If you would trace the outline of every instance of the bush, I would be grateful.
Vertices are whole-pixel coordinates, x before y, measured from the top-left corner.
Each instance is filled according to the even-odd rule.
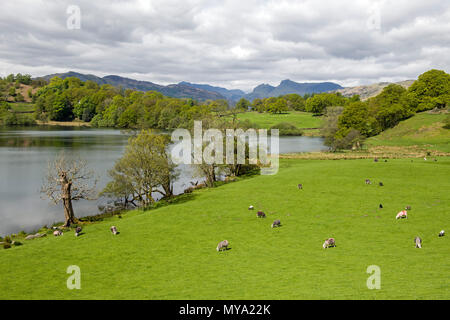
[[[272,129],[278,129],[281,136],[299,136],[303,135],[303,131],[293,124],[288,122],[281,122],[269,128]]]
[[[4,243],[3,246],[4,249],[8,249],[12,247],[11,246],[9,243]]]
[[[444,122],[444,127],[442,128],[449,129],[450,129],[450,115],[448,115]]]

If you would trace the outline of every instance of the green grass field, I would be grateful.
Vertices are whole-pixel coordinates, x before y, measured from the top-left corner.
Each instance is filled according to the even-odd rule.
[[[281,159],[279,173],[275,176],[258,176],[212,189],[204,189],[194,193],[194,200],[144,212],[137,211],[84,227],[85,234],[77,239],[71,231],[58,238],[52,236],[24,242],[23,246],[0,251],[0,299],[450,299],[450,235],[438,238],[441,228],[450,233],[450,158],[439,158],[438,162],[406,159],[375,163],[371,160],[310,161]],[[66,270],[69,265],[78,265],[81,269],[81,290],[66,289]],[[381,267],[381,290],[369,290],[365,284],[369,275],[365,272],[370,264]],[[395,215],[407,205],[413,206],[408,219],[395,220]],[[321,245],[327,237],[335,237],[337,247],[324,250]],[[265,212],[268,218],[260,219],[247,209],[250,204]],[[217,242],[228,239],[231,249],[220,253],[216,251]],[[423,238],[423,249],[414,249],[413,238],[418,235]],[[283,227],[270,229],[273,219],[280,219]],[[108,229],[115,224],[121,233],[114,237]],[[367,177],[374,182],[371,186],[363,183]],[[298,190],[297,183],[303,183],[303,190]],[[377,186],[380,180],[385,186]],[[377,208],[382,202],[384,209]]]
[[[424,112],[417,114],[411,118],[401,122],[394,128],[386,130],[379,135],[371,138],[366,141],[366,144],[376,146],[411,146],[415,145],[421,147],[437,150],[445,152],[450,152],[450,129],[443,129],[444,121],[448,114],[432,114]]]
[[[291,123],[295,125],[299,128],[319,128],[322,123],[322,117],[314,117],[311,113],[291,111],[289,113],[281,114],[262,113],[254,112],[247,112],[238,114],[238,119],[243,120],[249,120],[257,125],[261,128],[269,129],[273,125],[283,122],[287,122]]]

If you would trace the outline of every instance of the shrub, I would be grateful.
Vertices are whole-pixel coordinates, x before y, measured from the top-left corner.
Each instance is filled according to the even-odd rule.
[[[293,124],[288,122],[281,122],[271,127],[270,129],[277,129],[279,130],[279,134],[283,136],[299,136],[303,135],[303,131]]]
[[[11,246],[9,243],[4,243],[3,246],[4,249],[8,249],[12,247]]]

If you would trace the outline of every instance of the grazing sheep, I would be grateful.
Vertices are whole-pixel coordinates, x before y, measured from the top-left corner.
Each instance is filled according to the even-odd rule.
[[[82,230],[82,228],[81,227],[77,227],[75,230],[75,235],[77,238],[80,234]]]
[[[420,237],[416,237],[414,238],[415,248],[421,248],[422,240]]]
[[[63,234],[63,232],[59,230],[57,230],[53,232],[53,235],[56,236],[62,236]]]
[[[366,179],[365,182],[365,184],[371,184],[371,183],[370,179]]]
[[[405,207],[405,210],[411,210],[411,205],[410,207],[409,205]]]
[[[281,224],[280,220],[275,220],[272,224],[271,226],[272,228],[281,226]]]
[[[439,234],[439,237],[443,237],[445,235],[445,231],[443,230],[441,230]]]
[[[298,189],[302,190],[301,189],[303,188],[302,184],[298,184]]]
[[[248,210],[253,210],[254,208],[254,206],[250,205],[252,206],[249,206]]]
[[[424,157],[424,161],[427,161],[427,159],[428,158]]]
[[[265,218],[266,216],[264,212],[260,211],[257,212],[257,217],[260,218]]]
[[[379,182],[379,186],[384,186],[383,182]]]
[[[216,249],[219,253],[219,251],[227,250],[229,248],[227,248],[229,244],[230,243],[226,240],[219,242]]]
[[[376,156],[374,159],[374,162],[378,162],[378,158]]]
[[[407,218],[407,211],[405,210],[400,211],[396,216],[396,219],[400,219]]]
[[[381,205],[380,203],[379,208],[382,209],[383,207],[382,203]]]
[[[325,249],[331,247],[336,247],[335,240],[334,238],[328,238],[328,240],[327,238],[323,244],[323,248]]]
[[[117,228],[114,226],[113,225],[110,229],[113,234],[116,235],[118,234]]]

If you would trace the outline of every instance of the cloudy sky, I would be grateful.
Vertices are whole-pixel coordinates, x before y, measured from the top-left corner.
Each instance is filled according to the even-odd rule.
[[[334,81],[345,86],[411,79],[432,68],[450,71],[450,0],[345,1],[341,0],[282,1],[242,0],[233,1],[197,0],[147,0],[124,1],[120,0],[16,0],[2,2],[0,20],[0,76],[12,73],[28,73],[37,76],[70,70],[102,76],[113,74],[165,84],[187,81],[248,90],[261,83],[276,85],[283,79],[298,81]]]

